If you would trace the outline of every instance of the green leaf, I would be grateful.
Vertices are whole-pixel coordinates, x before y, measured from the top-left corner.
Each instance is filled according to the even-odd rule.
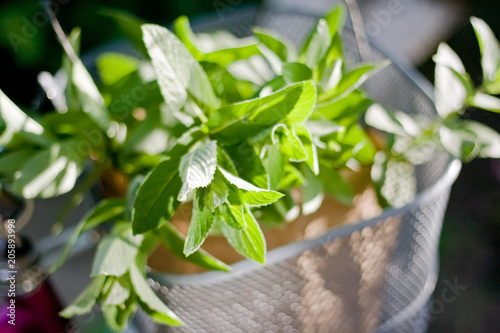
[[[496,97],[489,95],[481,93],[476,93],[473,98],[470,104],[475,107],[486,110],[498,113],[500,113],[500,99]]]
[[[310,131],[305,127],[307,126],[295,126],[294,128],[296,133],[298,137],[301,141],[307,154],[307,158],[306,163],[314,174],[317,175],[319,174],[319,165],[318,154],[316,145],[313,141],[313,137],[311,136]]]
[[[199,249],[186,257],[183,252],[184,246],[184,237],[174,226],[167,222],[164,227],[157,229],[158,235],[170,251],[181,258],[193,263],[201,267],[213,270],[223,271],[227,272],[231,271],[231,268],[223,262],[212,256],[202,249]]]
[[[379,104],[374,104],[366,111],[365,120],[367,124],[375,128],[386,132],[403,136],[411,136],[415,137],[421,134],[422,130],[418,122],[406,114],[400,111],[390,112]]]
[[[23,168],[29,161],[32,156],[37,152],[29,149],[24,149],[22,150],[16,150],[4,152],[0,153],[0,174],[13,178],[16,172]]]
[[[92,267],[91,273],[91,277],[103,275],[121,276],[127,272],[134,263],[139,248],[138,244],[143,237],[135,236],[110,234],[104,237],[99,243]]]
[[[473,121],[468,120],[464,121],[464,126],[475,134],[477,141],[480,146],[478,156],[482,158],[500,158],[500,134],[491,128],[481,123]]]
[[[250,43],[252,44],[243,45],[236,47],[225,48],[208,53],[204,54],[201,58],[202,61],[213,63],[218,65],[224,68],[233,63],[239,60],[244,60],[249,59],[253,56],[259,53],[259,49],[255,43]]]
[[[309,36],[302,48],[300,57],[301,61],[305,63],[309,68],[314,69],[322,58],[324,58],[328,51],[331,42],[332,36],[330,33],[330,27],[325,19],[321,18]]]
[[[141,26],[146,22],[140,19],[128,12],[120,9],[102,8],[99,12],[100,15],[106,16],[112,19],[118,26],[122,31],[129,41],[135,46],[138,51],[147,56],[149,55],[143,41],[143,36]]]
[[[179,39],[186,47],[188,49],[195,59],[199,60],[202,56],[202,52],[197,48],[196,43],[196,37],[194,33],[191,28],[188,17],[183,15],[174,20],[173,26],[175,34]]]
[[[293,127],[289,129],[285,127],[285,131],[281,134],[277,134],[279,138],[279,147],[282,152],[289,157],[291,161],[298,162],[307,160],[307,154],[305,150],[304,146],[301,141],[298,137]]]
[[[161,123],[159,112],[149,112],[147,118],[139,124],[131,134],[127,138],[122,147],[124,155],[143,152],[152,155],[159,154],[165,152],[169,142],[169,135],[168,131]]]
[[[326,68],[322,72],[322,76],[319,84],[324,91],[326,92],[330,91],[336,87],[342,79],[343,71],[343,61],[341,58],[334,61],[332,65]],[[324,98],[321,93],[320,100]]]
[[[471,17],[470,21],[473,27],[478,40],[481,54],[481,63],[483,74],[483,78],[486,88],[489,83],[495,83],[498,79],[498,72],[500,68],[500,45],[494,33],[488,25],[482,20],[476,17]]]
[[[256,43],[247,39],[237,38],[226,31],[219,31],[209,34],[203,34],[196,36],[190,27],[189,20],[186,16],[182,16],[174,21],[174,30],[176,35],[199,62],[210,62],[224,68],[229,64],[237,60],[247,59],[254,55],[259,53]]]
[[[178,158],[172,158],[159,163],[147,177],[139,188],[134,205],[133,221],[132,223],[134,234],[140,234],[158,228],[163,222],[163,218],[168,220],[175,212],[180,203],[177,199],[179,193],[182,186],[182,181],[178,172],[180,162]]]
[[[209,79],[199,64],[178,38],[167,29],[160,26],[149,24],[142,25],[144,41],[156,72],[159,86],[168,108],[171,112],[180,110],[187,101],[188,93],[197,101],[207,114],[209,114],[218,107],[218,101],[211,86]]]
[[[152,290],[138,267],[134,264],[132,264],[130,270],[130,276],[133,288],[134,288],[142,309],[156,322],[164,325],[175,326],[180,326],[184,324],[181,319],[176,316],[156,295]]]
[[[137,175],[133,177],[128,186],[127,196],[126,199],[125,216],[125,220],[128,221],[132,221],[134,204],[137,196],[138,191],[143,182],[145,177],[142,175]]]
[[[106,292],[104,300],[102,301],[102,305],[105,306],[115,305],[120,305],[124,303],[130,296],[131,291],[129,283],[124,278],[120,277],[119,278],[113,277],[109,277],[107,282],[111,281],[109,288]]]
[[[218,223],[223,233],[232,247],[242,255],[262,264],[265,264],[265,258],[266,246],[264,237],[258,224],[247,206],[245,206],[245,213],[244,215],[247,228],[242,230],[237,230],[222,222]]]
[[[335,120],[344,118],[357,116],[366,111],[371,104],[373,103],[371,99],[367,98],[364,93],[359,90],[355,90],[343,98],[332,102],[324,103],[320,104],[314,111],[314,115],[318,115],[325,119]]]
[[[331,90],[321,96],[320,102],[325,102],[332,103],[337,101],[347,96],[351,93],[358,88],[370,78],[390,64],[390,61],[387,60],[378,64],[366,64],[356,68],[354,70],[344,73],[338,84]]]
[[[318,69],[326,68],[332,66],[334,62],[339,60],[343,61],[343,49],[342,40],[339,34],[336,34],[332,39],[331,45],[330,46],[327,52],[327,54],[320,64]]]
[[[296,62],[288,63],[282,66],[282,74],[285,81],[288,84],[304,81],[312,79],[312,72],[310,68],[303,64]]]
[[[96,227],[99,225],[122,217],[125,211],[125,200],[118,198],[120,199],[105,199],[100,202],[92,209],[86,213],[79,222],[71,235],[67,241],[65,247],[54,264],[50,267],[49,272],[55,272],[66,260],[70,254],[73,247],[76,243],[81,233]]]
[[[80,59],[78,59],[72,63],[69,69],[68,77],[70,78],[69,82],[69,86],[75,89],[73,92],[79,109],[88,114],[99,127],[102,131],[107,131],[109,127],[111,119],[103,98],[91,76]]]
[[[388,165],[389,161],[385,152],[379,151],[375,156],[373,165],[372,165],[370,173],[374,188],[376,192],[379,205],[383,208],[386,208],[390,206],[389,199],[385,197],[385,193],[384,184],[386,183],[388,172]]]
[[[239,174],[234,161],[228,154],[225,150],[219,147],[217,147],[217,165],[230,172],[231,173],[235,174]],[[217,175],[218,171],[216,171]]]
[[[66,193],[74,187],[76,181],[82,170],[84,160],[88,156],[82,156],[79,150],[80,141],[71,140],[60,143],[54,143],[48,148],[40,151],[33,155],[29,162],[16,173],[12,188],[14,192],[22,196],[27,199],[38,197],[45,198],[52,197]]]
[[[99,276],[94,278],[90,284],[85,288],[73,302],[62,311],[60,313],[61,316],[65,318],[70,318],[77,315],[81,315],[90,312],[100,294],[105,282],[106,282],[107,276]]]
[[[116,83],[128,75],[138,70],[140,63],[136,58],[119,53],[108,52],[103,54],[98,57],[96,64],[102,83],[106,85],[112,85]]]
[[[183,184],[178,196],[178,201],[186,201],[187,195],[195,189],[207,186],[213,179],[217,163],[217,145],[215,141],[209,140],[197,149],[183,156],[182,157],[179,167],[179,171]]]
[[[315,103],[315,97],[316,93],[314,85],[309,81],[305,81],[288,87],[268,96],[224,107],[215,112],[208,120],[207,125],[213,137],[222,144],[231,145],[241,142],[262,132],[271,128],[278,123],[284,120],[288,124],[292,125],[302,122],[310,116]]]
[[[326,120],[308,120],[305,124],[306,128],[311,132],[315,134],[316,137],[320,137],[327,136],[333,133],[337,133],[345,131],[345,127],[336,123],[332,121]]]
[[[255,184],[257,187],[266,188],[268,187],[268,177],[266,171],[260,158],[255,152],[253,147],[244,141],[239,144],[225,147],[225,150],[234,164],[238,175],[243,179]],[[232,171],[223,165],[219,164],[225,169],[232,173]]]
[[[182,186],[182,181],[179,175],[180,158],[204,135],[199,129],[187,132],[169,152],[169,159],[163,161],[158,164],[145,179],[139,189],[135,200],[132,225],[134,234],[144,233],[157,228],[163,223],[163,219],[168,220],[175,212],[180,203],[177,199],[179,193]]]
[[[219,171],[215,171],[214,177],[210,184],[206,187],[197,189],[197,192],[204,207],[213,213],[215,209],[224,203],[227,199],[229,191],[228,187],[223,176]]]
[[[225,223],[227,223],[231,227],[238,230],[242,230],[247,228],[246,222],[244,218],[244,207],[241,205],[239,200],[237,200],[238,204],[232,204],[227,202],[222,205],[218,207],[218,216],[222,217]]]
[[[4,132],[0,131],[0,146],[7,146],[11,141],[14,135],[17,134],[21,136],[30,142],[43,146],[51,145],[53,139],[45,132],[43,127],[37,122],[28,116],[21,110],[0,90],[0,127]]]
[[[331,196],[336,199],[340,202],[347,205],[351,205],[353,201],[354,196],[353,191],[350,185],[341,175],[337,170],[330,166],[324,164],[320,164],[320,174],[319,176],[323,185],[325,191]]]
[[[446,123],[439,128],[439,139],[443,147],[452,155],[464,161],[469,161],[475,158],[479,152],[479,146],[477,143],[477,139],[474,133],[460,123]]]
[[[435,76],[435,102],[437,111],[440,117],[444,119],[450,115],[461,111],[465,104],[467,99],[467,88],[455,73],[463,74],[466,72],[460,59],[452,49],[446,43],[441,43],[436,54],[433,58],[436,63]]]
[[[304,176],[301,173],[296,167],[291,164],[287,164],[285,165],[284,174],[279,185],[279,189],[286,189],[295,188],[303,184],[304,180]]]
[[[183,250],[184,255],[187,256],[198,250],[208,235],[214,221],[214,215],[209,206],[212,198],[207,198],[204,193],[199,194],[197,190],[193,200],[193,211]]]
[[[320,179],[312,173],[310,169],[304,166],[301,171],[305,178],[305,182],[302,188],[302,214],[306,216],[312,214],[318,210],[323,202],[324,197],[323,190],[323,185]]]
[[[286,42],[280,37],[277,36],[272,32],[262,28],[258,27],[253,29],[254,34],[258,38],[259,42],[272,52],[284,63],[294,61],[296,57],[295,51],[291,45],[290,47],[290,43]]]
[[[279,199],[283,196],[281,193],[275,191],[259,188],[234,175],[219,167],[219,169],[227,180],[233,185],[237,187],[238,189],[235,194],[238,197],[239,201],[233,200],[232,202],[231,191],[229,200],[231,203],[246,204],[250,206],[259,206],[271,204]]]
[[[336,5],[324,18],[328,25],[329,29],[330,35],[333,36],[339,33],[341,30],[344,24],[346,16],[346,10],[345,6],[341,5]]]

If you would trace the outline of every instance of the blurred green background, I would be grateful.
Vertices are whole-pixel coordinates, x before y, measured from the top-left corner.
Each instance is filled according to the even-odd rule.
[[[434,310],[429,332],[500,332],[500,266],[498,258],[500,251],[500,160],[477,160],[464,166],[461,174],[453,188],[443,230],[440,248],[441,271],[433,303]],[[36,80],[37,73],[43,70],[54,73],[60,65],[61,51],[39,1],[29,0],[3,0],[0,5],[0,87],[13,101],[22,106],[29,107],[39,89]],[[230,12],[234,5],[243,5],[260,1],[232,0],[136,1],[131,0],[57,0],[54,8],[63,27],[67,31],[76,26],[82,27],[82,53],[121,37],[119,31],[110,20],[96,13],[103,6],[125,9],[150,22],[164,24],[183,14],[190,16],[205,13],[214,13],[217,9]],[[465,21],[448,41],[461,57],[475,80],[480,79],[479,55],[475,36],[469,24]],[[500,37],[500,3],[496,0],[455,1],[466,5],[469,14],[483,18]],[[482,121],[500,131],[500,116],[474,110],[464,116]],[[450,283],[466,287],[452,302],[444,302],[441,295]],[[433,63],[429,60],[419,68],[431,81],[433,76]]]

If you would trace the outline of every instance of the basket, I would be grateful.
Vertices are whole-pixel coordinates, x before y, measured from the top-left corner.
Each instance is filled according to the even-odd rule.
[[[414,190],[418,193],[412,202],[401,207],[385,210],[376,218],[336,228],[319,238],[301,241],[268,251],[266,266],[261,266],[248,259],[232,265],[232,273],[212,272],[181,276],[151,272],[149,282],[161,298],[187,325],[177,328],[156,325],[144,313],[138,312],[135,321],[141,332],[385,332],[425,332],[430,314],[429,303],[437,278],[437,246],[450,189],[460,170],[461,163],[445,154],[436,154],[429,162],[416,168],[416,188],[407,188],[405,184],[394,183],[391,189],[404,196]],[[418,113],[424,121],[433,119],[435,111],[430,92],[433,88],[415,72],[392,64],[374,77],[365,85],[366,90],[379,104],[411,114]],[[192,23],[195,31],[226,29],[238,36],[250,35],[252,26],[258,25],[274,30],[295,43],[300,43],[316,22],[315,17],[293,12],[260,11],[252,7],[230,11],[221,17],[216,15],[199,19]],[[353,63],[360,62],[353,32],[346,28],[343,38],[347,58]],[[372,45],[371,54],[374,60],[386,59],[383,53]]]

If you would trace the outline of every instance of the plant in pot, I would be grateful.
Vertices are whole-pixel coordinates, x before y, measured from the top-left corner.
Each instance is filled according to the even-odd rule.
[[[0,171],[4,185],[25,198],[47,198],[74,190],[67,207],[62,210],[61,219],[97,181],[103,184],[103,196],[79,223],[62,254],[50,271],[57,269],[69,255],[72,246],[82,232],[106,224],[91,270],[92,282],[61,314],[67,317],[87,313],[99,301],[109,328],[120,331],[139,307],[155,322],[176,327],[184,323],[155,293],[146,279],[147,268],[175,274],[198,273],[200,269],[231,271],[231,264],[246,258],[265,265],[266,250],[304,239],[315,239],[335,226],[377,217],[385,207],[401,207],[414,200],[418,189],[414,180],[419,170],[415,165],[428,163],[440,150],[466,161],[476,157],[500,157],[500,135],[484,125],[459,118],[471,106],[500,112],[498,76],[500,53],[495,36],[482,20],[472,19],[482,52],[483,84],[476,89],[456,54],[443,43],[436,54],[436,115],[432,119],[399,111],[389,111],[371,99],[361,86],[384,71],[389,62],[357,65],[344,54],[341,36],[345,13],[343,7],[337,7],[316,24],[300,50],[271,31],[256,27],[253,38],[238,39],[226,32],[194,35],[185,16],[175,20],[173,32],[163,27],[144,23],[129,14],[110,10],[103,12],[117,21],[137,48],[138,56],[104,52],[97,60],[96,84],[78,56],[79,30],[66,37],[51,17],[66,54],[61,67],[67,82],[54,111],[41,115],[24,113],[0,92],[0,109],[2,124]],[[396,236],[383,229],[385,243],[368,246],[383,254],[373,284],[379,287],[392,249],[398,246]],[[314,275],[321,263],[306,254],[299,259],[306,275]],[[304,295],[306,288],[320,282],[310,277],[302,293],[313,313],[315,295]],[[411,191],[390,190],[408,183]],[[390,228],[396,228],[402,219],[395,218]],[[361,308],[376,307],[371,299]],[[306,328],[316,325],[303,318]]]

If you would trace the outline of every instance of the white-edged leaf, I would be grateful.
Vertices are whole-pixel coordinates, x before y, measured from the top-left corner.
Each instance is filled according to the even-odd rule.
[[[331,66],[327,67],[323,73],[323,75],[319,83],[324,91],[329,91],[335,88],[339,83],[342,77],[343,61],[342,59],[336,59]]]
[[[334,103],[346,97],[377,73],[392,63],[388,60],[375,64],[364,64],[348,72],[344,73],[338,83],[334,87],[334,88],[321,95],[320,103],[319,106],[323,106],[325,103],[329,104]]]
[[[111,279],[111,285],[106,292],[106,297],[102,303],[103,306],[118,305],[122,305],[130,296],[130,286],[126,280],[122,278],[111,277],[107,279],[110,281]]]
[[[82,170],[84,161],[87,156],[82,156],[79,147],[80,141],[73,140],[54,144],[48,148],[40,151],[33,155],[29,162],[24,165],[15,175],[12,188],[14,192],[21,195],[25,198],[29,199],[37,197],[44,198],[52,197],[66,193],[74,187],[76,181]]]
[[[155,294],[134,261],[130,269],[130,277],[132,284],[143,310],[156,322],[164,325],[175,326],[179,326],[183,325],[182,320],[175,315]]]
[[[85,231],[96,227],[101,224],[120,217],[124,214],[126,204],[124,199],[118,198],[113,199],[105,199],[98,203],[94,208],[87,212],[77,225],[68,240],[66,240],[66,245],[56,261],[49,270],[49,272],[54,272],[63,264],[70,254],[73,247],[76,243],[80,235]]]
[[[254,34],[258,38],[259,42],[263,44],[266,48],[273,52],[283,63],[290,62],[295,60],[297,56],[293,47],[290,42],[284,41],[282,37],[276,36],[274,32],[258,27],[253,29]]]
[[[222,221],[218,221],[218,224],[231,246],[238,252],[244,256],[249,258],[259,263],[264,264],[265,260],[266,246],[265,239],[257,222],[247,206],[245,206],[244,218],[248,228],[241,230],[237,230]]]
[[[477,141],[476,134],[465,127],[460,125],[457,127],[450,127],[445,124],[439,128],[439,138],[442,146],[452,155],[464,161],[469,161],[476,157],[479,152],[480,147]]]
[[[70,318],[77,315],[81,315],[90,312],[101,292],[103,286],[106,281],[107,277],[105,276],[99,276],[94,278],[91,282],[78,296],[75,300],[62,311],[60,313],[61,316],[65,318]]]
[[[138,245],[143,236],[120,235],[118,234],[110,234],[103,238],[99,243],[92,267],[91,274],[92,277],[103,275],[121,276],[127,272],[134,263],[139,249]]]
[[[14,134],[16,133],[21,135],[33,143],[44,146],[49,145],[52,141],[50,137],[45,132],[43,127],[37,122],[28,116],[19,108],[0,90],[0,146],[5,146],[10,143]]]
[[[464,122],[465,127],[472,131],[476,136],[478,142],[480,146],[480,150],[478,156],[482,158],[500,158],[500,134],[491,128],[481,123],[474,121],[468,120]]]
[[[224,107],[212,114],[207,123],[213,137],[217,139],[219,143],[230,145],[239,143],[268,130],[278,123],[283,122],[292,125],[300,123],[306,120],[310,115],[314,107],[316,100],[316,92],[314,84],[310,81],[306,81],[291,85],[270,95],[264,97],[246,101]]]
[[[289,157],[291,161],[298,162],[307,160],[307,153],[305,150],[304,146],[301,141],[298,137],[293,127],[289,129],[285,127],[285,132],[283,135],[279,135],[279,146],[282,152]]]
[[[299,126],[295,126],[294,128],[297,135],[301,141],[307,154],[307,158],[306,163],[314,174],[317,175],[319,174],[319,162],[317,148],[316,144],[313,140],[314,138],[306,126],[301,125]]]
[[[244,216],[244,209],[242,205],[238,204],[232,204],[229,202],[227,202],[219,207],[218,208],[218,216],[222,217],[225,223],[226,223],[231,227],[238,230],[246,229],[247,225]]]
[[[500,113],[500,99],[496,97],[486,94],[480,93],[476,93],[473,98],[471,102],[472,106],[486,110],[492,111],[493,112]]]
[[[451,114],[460,111],[464,106],[466,102],[468,93],[466,88],[463,83],[456,75],[454,71],[458,73],[464,73],[465,70],[462,63],[454,51],[446,44],[442,43],[438,48],[437,54],[433,58],[436,63],[435,74],[435,102],[437,111],[440,117],[444,119]]]
[[[180,203],[177,199],[177,197],[182,186],[182,181],[179,175],[180,158],[202,137],[203,133],[196,128],[187,132],[180,138],[178,142],[169,152],[169,159],[160,162],[150,173],[144,180],[137,193],[134,203],[132,225],[134,234],[143,233],[157,228],[164,223],[164,219],[169,220],[175,212]]]
[[[174,254],[201,267],[213,270],[225,271],[227,272],[232,271],[230,267],[221,261],[211,255],[202,249],[199,249],[186,257],[183,252],[185,240],[183,235],[172,225],[166,222],[165,226],[157,230],[159,236],[167,248]]]
[[[186,200],[188,194],[195,189],[209,185],[213,178],[216,169],[217,161],[217,142],[209,140],[197,149],[183,156],[179,166],[179,171],[183,184],[178,196],[178,200],[182,202]]]
[[[76,62],[72,63],[71,70],[71,83],[76,89],[77,97],[78,97],[81,109],[91,117],[94,121],[102,130],[106,131],[109,127],[111,120],[103,98],[90,74],[87,70],[79,58]]]
[[[186,257],[197,251],[207,237],[209,232],[212,227],[214,220],[214,215],[210,208],[205,204],[205,200],[210,201],[210,198],[206,198],[202,193],[201,197],[198,192],[194,195],[193,204],[193,211],[187,235],[185,240],[183,252]]]
[[[453,50],[449,45],[445,43],[441,43],[438,47],[436,54],[433,57],[434,63],[445,66],[450,68],[461,74],[465,74],[466,72],[465,68],[460,58]]]
[[[303,47],[301,51],[301,59],[309,68],[314,69],[322,58],[324,58],[327,53],[330,46],[331,40],[330,27],[325,19],[321,18],[310,35]]]
[[[268,188],[268,176],[261,159],[256,153],[253,146],[244,141],[241,144],[225,147],[224,151],[228,154],[236,169],[234,173],[239,175],[242,178],[254,184],[258,187],[264,188]],[[230,172],[232,171],[220,163],[219,165]]]
[[[207,108],[207,113],[209,114],[218,107],[218,102],[207,76],[199,64],[178,38],[166,28],[157,25],[149,24],[144,24],[142,27],[144,41],[156,72],[159,86],[168,108],[172,111],[176,111],[180,110],[187,100],[188,92],[199,102]]]
[[[421,134],[422,129],[416,120],[401,111],[390,112],[379,104],[374,104],[368,108],[365,116],[365,120],[367,124],[375,128],[386,132],[403,136],[411,136],[415,137]]]
[[[472,16],[470,20],[475,31],[479,44],[481,55],[481,64],[483,72],[483,80],[488,83],[497,81],[500,64],[500,45],[494,33],[484,20]]]
[[[302,187],[302,214],[306,216],[312,214],[318,210],[323,202],[324,197],[323,190],[323,186],[321,181],[318,177],[313,174],[309,168],[305,167],[301,169],[304,176],[305,181]]]
[[[282,66],[282,74],[284,79],[286,83],[291,84],[297,82],[305,81],[312,79],[313,74],[311,69],[305,65],[297,62],[289,63]]]
[[[255,186],[219,167],[219,169],[227,180],[233,185],[239,189],[236,194],[240,200],[240,204],[244,203],[253,206],[260,206],[270,204],[280,199],[283,195],[280,193],[275,191],[259,188]],[[229,201],[233,202],[230,195]]]

